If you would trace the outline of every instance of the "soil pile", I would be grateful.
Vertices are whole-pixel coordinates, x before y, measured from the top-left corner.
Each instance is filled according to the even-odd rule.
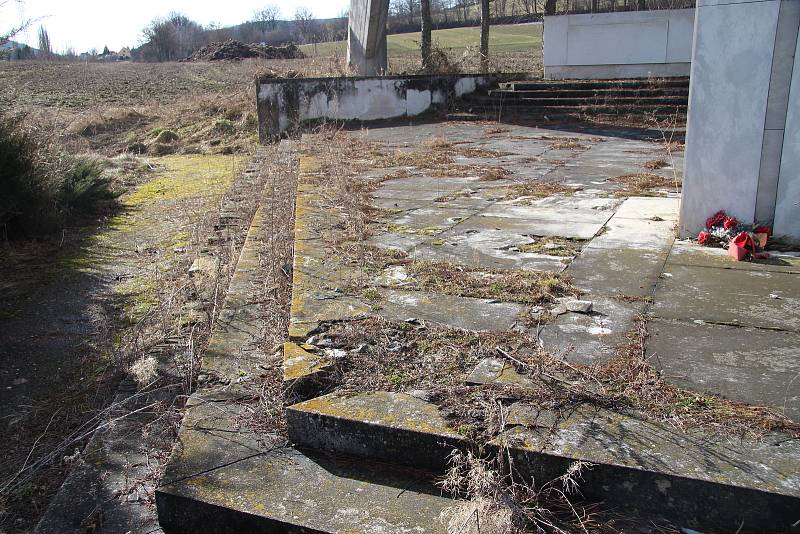
[[[229,40],[224,42],[215,42],[201,48],[192,54],[186,61],[205,61],[236,60],[248,58],[287,59],[301,59],[306,57],[294,43],[283,46],[274,46],[259,44],[244,43],[234,40]]]

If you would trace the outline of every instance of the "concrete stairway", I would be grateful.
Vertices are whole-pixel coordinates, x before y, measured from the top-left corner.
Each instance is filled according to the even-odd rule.
[[[636,115],[653,114],[659,117],[674,115],[685,116],[688,103],[689,81],[687,77],[653,80],[643,79],[587,81],[516,81],[500,83],[496,89],[467,96],[463,100],[463,104],[474,112],[483,111],[496,114],[504,112],[521,115],[546,115],[550,117],[579,114],[606,115]]]

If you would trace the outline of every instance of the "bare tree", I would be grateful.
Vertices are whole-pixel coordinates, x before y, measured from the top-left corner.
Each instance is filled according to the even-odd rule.
[[[490,18],[490,0],[481,0],[481,33],[480,38],[481,72],[488,72],[489,54],[489,40]]]
[[[461,15],[461,21],[467,22],[469,15],[468,16],[469,8],[472,4],[472,0],[456,0],[457,7],[461,10],[459,12]]]
[[[0,30],[0,45],[5,44],[17,35],[31,26],[37,19],[24,19],[18,24],[4,30]],[[0,11],[9,4],[10,4],[11,0],[0,0]]]
[[[311,9],[301,6],[296,9],[294,16],[294,20],[300,39],[305,42],[310,42],[314,40],[316,36],[315,25],[315,18]]]
[[[259,23],[262,31],[274,31],[276,28],[278,16],[279,18],[281,11],[279,6],[275,4],[269,4],[255,11],[253,21]]]
[[[421,0],[420,6],[421,8],[421,42],[422,64],[423,70],[428,71],[431,67],[431,37],[432,25],[430,0]]]
[[[520,0],[520,2],[526,15],[531,16],[529,15],[534,15],[534,16],[538,15],[538,0]]]
[[[547,15],[555,15],[556,11],[556,0],[545,0],[544,14]]]

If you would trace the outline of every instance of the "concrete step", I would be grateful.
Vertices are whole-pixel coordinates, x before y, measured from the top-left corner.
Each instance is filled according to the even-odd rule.
[[[435,485],[434,474],[421,470],[318,451],[309,451],[281,444],[276,438],[236,427],[236,420],[245,414],[242,407],[221,397],[195,395],[190,402],[189,411],[181,430],[181,445],[174,453],[156,497],[159,521],[164,531],[173,534],[205,532],[224,533],[271,533],[407,532],[444,534],[446,530],[439,520],[441,512],[456,503]]]
[[[622,97],[681,97],[688,100],[688,88],[673,88],[671,89],[597,89],[575,90],[517,90],[493,89],[488,91],[488,95],[494,97],[501,97],[506,99],[521,98],[595,98],[610,99]]]
[[[501,102],[505,105],[510,104],[522,104],[536,106],[572,106],[605,105],[613,106],[628,105],[666,105],[687,106],[688,102],[686,97],[674,96],[657,96],[653,97],[643,96],[624,96],[608,98],[600,96],[584,97],[532,97],[508,93],[512,96],[498,94],[491,91],[487,97]]]
[[[517,403],[508,410],[507,429],[491,443],[495,455],[502,450],[514,459],[519,476],[542,483],[564,474],[573,461],[589,462],[592,467],[584,472],[580,488],[584,497],[641,517],[660,516],[678,525],[703,531],[734,531],[742,525],[769,525],[772,531],[788,531],[800,517],[800,488],[796,483],[796,467],[800,461],[800,443],[783,435],[768,435],[760,441],[678,430],[667,424],[650,421],[640,417],[584,406],[562,415]],[[451,449],[469,447],[468,440],[450,427],[434,405],[404,393],[375,392],[356,395],[334,393],[287,408],[288,433],[296,445],[414,466],[441,469]]]
[[[490,111],[496,114],[501,109],[503,113],[533,115],[545,115],[549,117],[572,116],[578,113],[597,115],[630,115],[653,114],[660,117],[671,117],[676,114],[685,115],[687,111],[686,106],[672,105],[622,105],[618,106],[610,105],[562,106],[539,106],[522,103],[502,103],[490,101],[470,100],[463,102],[462,106],[474,112],[483,111]]]
[[[604,80],[580,81],[528,81],[522,80],[499,83],[500,89],[521,90],[550,90],[583,89],[604,89],[627,88],[677,88],[689,86],[689,78],[685,77],[678,78],[646,79]]]

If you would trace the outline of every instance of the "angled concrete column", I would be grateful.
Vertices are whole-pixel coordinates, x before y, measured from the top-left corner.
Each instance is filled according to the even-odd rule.
[[[352,67],[357,75],[366,76],[382,75],[387,69],[387,56],[386,29],[388,14],[389,0],[351,0],[348,37],[348,62]]]
[[[800,241],[800,186],[800,159],[796,129],[800,114],[800,89],[797,72],[799,68],[796,54],[800,21],[800,0],[697,0],[686,145],[683,198],[680,229],[684,237],[694,235],[702,228],[706,218],[721,208],[745,222],[761,222],[775,225],[775,233]]]

